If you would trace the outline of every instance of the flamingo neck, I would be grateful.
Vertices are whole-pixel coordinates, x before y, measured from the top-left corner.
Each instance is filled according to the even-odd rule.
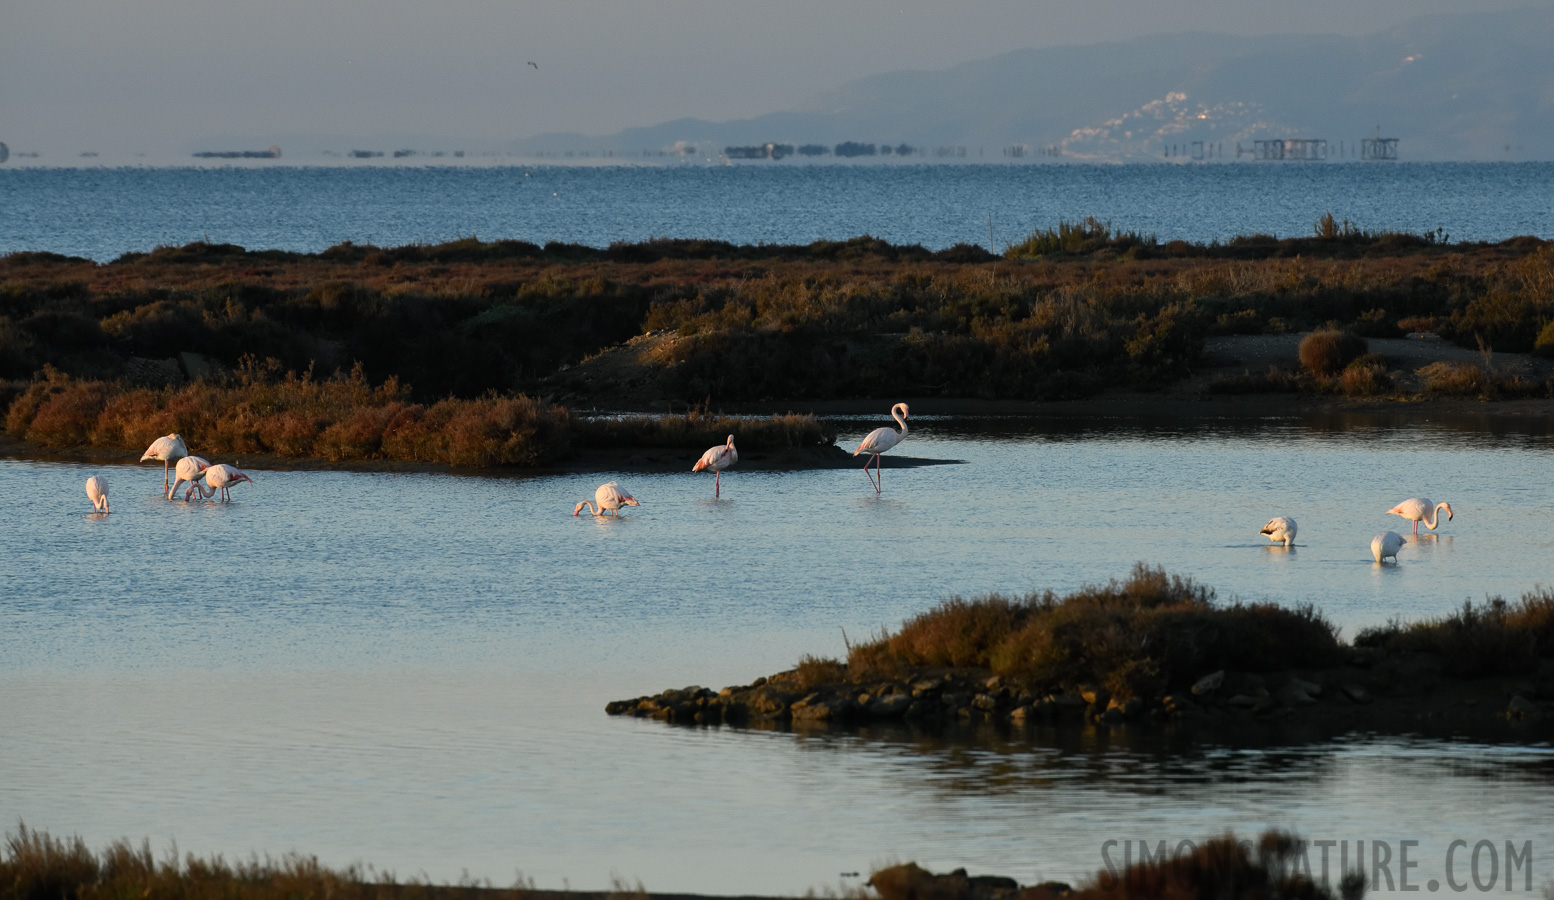
[[[599,512],[593,505],[591,501],[586,500],[579,503],[574,510],[574,516],[577,516],[583,508],[587,507],[592,515],[598,516]]]
[[[1437,528],[1439,513],[1441,509],[1447,505],[1444,501],[1436,505],[1432,511],[1430,520],[1425,523],[1429,529],[1433,531]]]
[[[898,411],[898,407],[893,407],[891,411],[893,419],[900,425],[900,437],[904,438],[908,431],[907,421]]]

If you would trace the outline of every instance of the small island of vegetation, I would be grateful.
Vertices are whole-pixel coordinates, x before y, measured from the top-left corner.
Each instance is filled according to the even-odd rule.
[[[1554,691],[1554,591],[1535,590],[1513,603],[1495,597],[1439,619],[1363,630],[1348,644],[1314,607],[1216,601],[1212,590],[1140,563],[1127,580],[1084,588],[1061,598],[1050,592],[1019,597],[952,598],[891,632],[849,647],[847,660],[807,657],[791,670],[718,691],[693,687],[609,703],[606,712],[683,723],[809,727],[893,721],[933,730],[961,723],[1127,726],[1154,723],[1177,728],[1291,717],[1344,729],[1415,731],[1430,724],[1477,734],[1515,722],[1546,737]]]

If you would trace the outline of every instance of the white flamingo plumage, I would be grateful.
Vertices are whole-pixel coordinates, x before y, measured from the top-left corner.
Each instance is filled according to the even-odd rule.
[[[1397,554],[1406,542],[1402,536],[1395,532],[1388,531],[1377,535],[1372,539],[1370,546],[1373,556],[1378,564],[1390,556],[1395,563],[1397,560]]]
[[[142,456],[140,461],[155,460],[164,462],[164,490],[168,490],[168,469],[169,465],[184,457],[188,456],[188,448],[183,438],[177,432],[159,438],[153,442]]]
[[[616,482],[609,482],[596,489],[594,503],[587,500],[579,502],[574,510],[574,516],[578,516],[583,508],[587,507],[594,516],[603,516],[613,510],[618,517],[621,506],[641,506],[640,502]]]
[[[1293,518],[1282,516],[1272,518],[1261,530],[1260,534],[1267,535],[1272,543],[1282,542],[1286,548],[1291,546],[1299,528]]]
[[[202,497],[208,498],[220,491],[223,502],[230,500],[229,489],[241,482],[254,483],[247,474],[228,464],[216,464],[208,467],[203,473],[207,487],[202,490],[196,482],[191,482],[191,488],[200,491]]]
[[[197,456],[190,455],[179,460],[174,469],[175,478],[166,494],[166,499],[172,499],[181,483],[188,483],[189,487],[185,494],[185,501],[190,499],[195,490],[195,483],[211,465],[209,461]]]
[[[1434,503],[1428,498],[1419,497],[1405,500],[1388,510],[1388,514],[1398,515],[1413,522],[1413,534],[1417,535],[1419,524],[1423,521],[1428,529],[1434,531],[1439,523],[1439,512],[1444,509],[1450,521],[1453,517],[1453,512],[1448,502]]]
[[[878,493],[882,492],[882,481],[879,474],[879,466],[880,454],[888,451],[906,438],[908,432],[907,419],[909,412],[908,406],[905,402],[895,404],[891,409],[891,414],[901,427],[899,432],[887,427],[877,428],[866,436],[852,455],[869,454],[864,469]],[[869,461],[874,463],[875,471],[873,475],[869,475]]]
[[[734,443],[734,435],[730,434],[725,444],[713,447],[707,450],[693,467],[693,472],[698,472],[709,469],[715,471],[715,497],[720,495],[720,481],[721,471],[730,467],[738,461],[738,455]]]
[[[110,512],[108,496],[108,483],[106,477],[99,475],[95,475],[86,479],[85,490],[95,509],[99,512],[106,513]]]

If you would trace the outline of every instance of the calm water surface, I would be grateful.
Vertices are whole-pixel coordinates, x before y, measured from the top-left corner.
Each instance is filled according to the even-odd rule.
[[[842,654],[844,641],[894,624],[950,594],[1071,587],[1124,574],[1135,561],[1158,563],[1242,599],[1315,603],[1348,633],[1391,618],[1433,615],[1490,592],[1511,596],[1554,579],[1554,440],[1545,434],[1471,432],[1436,426],[1329,431],[1295,422],[1162,428],[947,419],[921,421],[902,451],[964,464],[892,470],[878,498],[858,471],[732,472],[722,500],[712,500],[710,480],[679,473],[620,477],[645,504],[617,522],[568,515],[604,476],[495,477],[260,471],[231,504],[163,502],[153,466],[109,467],[114,514],[91,516],[81,483],[97,467],[0,459],[0,722],[0,818],[103,842],[125,834],[198,852],[303,852],[446,880],[467,871],[506,884],[520,870],[546,886],[605,886],[613,872],[657,890],[799,893],[892,858],[1033,877],[1074,878],[1099,867],[1104,840],[1197,838],[1229,828],[1294,827],[1313,837],[1422,840],[1420,880],[1431,877],[1453,836],[1547,840],[1554,799],[1554,750],[1360,735],[1308,744],[1238,738],[1195,748],[1092,734],[921,738],[904,732],[811,735],[731,729],[693,730],[605,717],[605,701],[692,682],[717,687],[787,668],[802,653]],[[1367,556],[1370,535],[1402,526],[1383,510],[1419,493],[1452,502],[1457,519],[1381,568]],[[1269,550],[1256,530],[1272,514],[1295,515],[1302,529],[1295,551]],[[877,422],[846,422],[845,445]]]
[[[343,241],[391,246],[468,237],[570,242],[594,246],[659,237],[720,239],[740,244],[802,244],[864,235],[940,249],[962,242],[1002,248],[1041,228],[1090,216],[1164,240],[1223,241],[1239,234],[1307,235],[1326,211],[1367,229],[1424,232],[1441,228],[1455,240],[1500,240],[1526,233],[1554,239],[1554,163],[1332,163],[1313,165],[800,165],[715,167],[397,166],[170,168],[0,168],[0,251],[42,250],[108,260],[127,252],[203,240],[314,253]]]

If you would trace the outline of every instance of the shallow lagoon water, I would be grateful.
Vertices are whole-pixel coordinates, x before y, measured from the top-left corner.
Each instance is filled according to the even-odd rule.
[[[1554,440],[1544,433],[1471,431],[1445,425],[1325,428],[1298,420],[1164,425],[919,418],[901,452],[964,464],[886,470],[883,497],[857,471],[731,472],[721,501],[691,473],[620,475],[645,505],[617,521],[572,518],[570,509],[608,475],[490,477],[259,470],[231,504],[163,502],[157,469],[0,460],[0,584],[0,817],[101,843],[125,835],[196,852],[315,852],[329,865],[365,861],[400,874],[511,880],[519,870],[547,886],[602,887],[614,873],[661,891],[802,892],[892,858],[1035,878],[1074,878],[1099,868],[1106,839],[1175,840],[1278,824],[1332,839],[1422,840],[1420,879],[1432,877],[1451,838],[1544,839],[1554,794],[1554,750],[1358,735],[1303,744],[1233,735],[1198,749],[1096,734],[927,738],[906,733],[814,734],[676,727],[606,718],[604,702],[672,686],[745,682],[880,629],[955,593],[1069,588],[1124,575],[1135,560],[1161,564],[1240,599],[1314,603],[1348,633],[1393,617],[1433,616],[1486,593],[1513,596],[1554,578]],[[1419,493],[1452,502],[1457,519],[1402,552],[1398,566],[1376,566],[1367,554],[1371,534],[1407,528],[1384,510]],[[1272,514],[1294,515],[1302,525],[1295,552],[1267,548],[1257,529]],[[114,514],[93,516],[81,486],[88,473],[108,470]],[[844,422],[844,446],[879,423]]]

